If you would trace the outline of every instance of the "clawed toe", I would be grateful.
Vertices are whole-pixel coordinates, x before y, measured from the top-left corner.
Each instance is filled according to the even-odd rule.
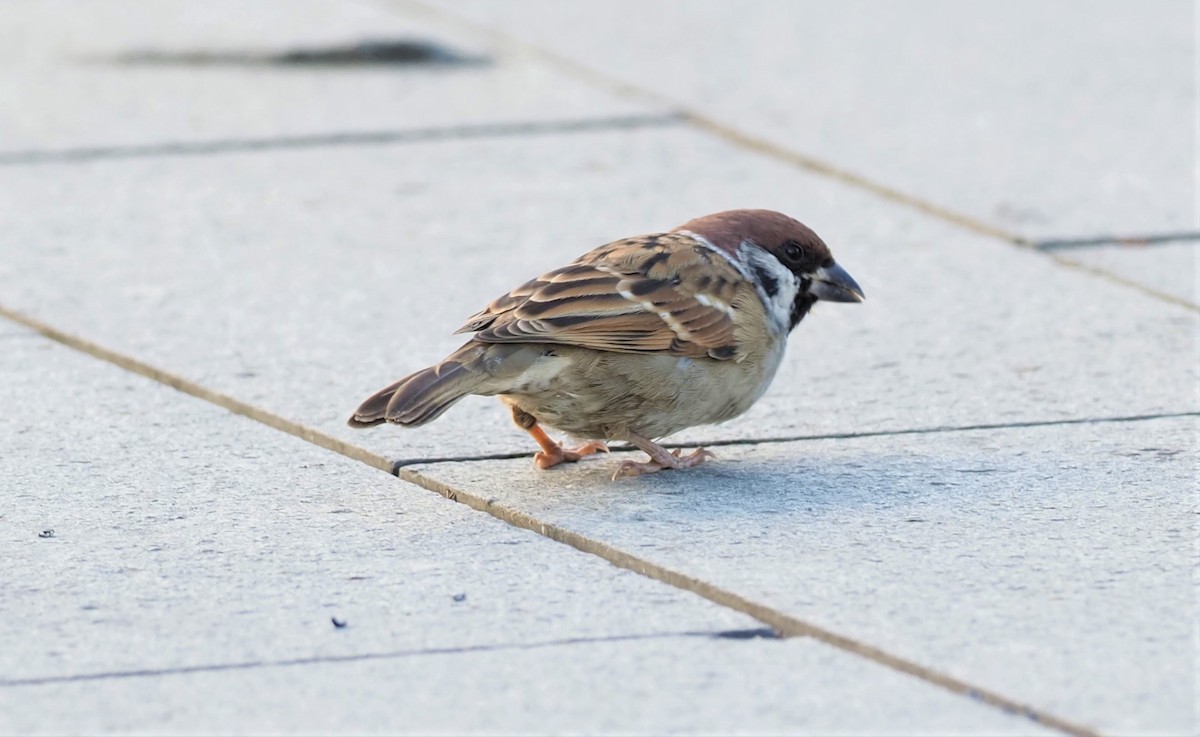
[[[533,457],[533,463],[535,467],[540,470],[545,470],[551,468],[564,462],[565,458],[563,453],[548,453],[541,451],[537,451]]]
[[[614,481],[621,477],[628,476],[630,477],[653,473],[669,468],[654,461],[646,462],[623,461],[614,473],[612,477]]]
[[[688,456],[679,459],[687,464],[680,467],[690,467],[702,463],[707,459],[716,459],[716,454],[704,448],[698,448],[693,453]],[[680,457],[677,451],[676,457]]]
[[[549,451],[539,451],[534,456],[534,466],[541,470],[545,470],[564,463],[574,463],[589,455],[593,454],[599,451],[610,452],[606,444],[598,441],[590,441],[571,449],[558,447]]]
[[[669,453],[663,452],[661,458],[652,457],[650,461],[644,462],[625,461],[618,468],[612,477],[613,481],[624,476],[635,476],[657,472],[669,469],[684,469],[699,465],[708,459],[717,457],[712,452],[700,447],[691,454],[684,456],[681,449],[675,449]]]
[[[563,449],[565,460],[572,462],[577,461],[583,457],[594,454],[601,451],[607,453],[611,453],[608,447],[605,443],[598,441],[589,441],[578,446],[572,449]]]

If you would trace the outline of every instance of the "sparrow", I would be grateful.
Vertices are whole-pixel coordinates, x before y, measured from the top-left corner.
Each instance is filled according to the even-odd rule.
[[[599,247],[508,292],[471,317],[458,332],[474,335],[444,360],[393,383],[365,400],[347,424],[362,428],[387,422],[412,427],[431,422],[466,395],[496,396],[511,408],[513,420],[539,444],[534,464],[544,470],[607,449],[607,441],[627,441],[650,456],[647,462],[624,461],[612,477],[694,467],[714,455],[701,447],[688,455],[666,449],[655,441],[689,427],[726,421],[747,411],[767,389],[784,356],[787,337],[818,301],[861,302],[864,291],[834,259],[827,245],[806,225],[779,212],[741,208],[696,218],[668,232],[626,238]],[[546,433],[543,424],[586,442],[566,449]]]

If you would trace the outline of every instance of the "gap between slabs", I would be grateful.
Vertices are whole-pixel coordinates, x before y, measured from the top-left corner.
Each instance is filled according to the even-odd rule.
[[[743,639],[771,638],[775,635],[768,630],[739,630],[689,631],[569,638],[521,643],[425,648],[372,653],[303,657],[277,660],[245,661],[157,668],[150,668],[63,675],[0,679],[0,688],[43,685],[177,675],[299,666],[319,664],[334,664],[397,659],[436,655],[449,655],[537,649],[616,642],[629,642],[683,638]]]
[[[187,156],[348,146],[359,146],[401,143],[564,134],[584,132],[668,127],[682,124],[685,118],[677,113],[634,115],[539,122],[490,123],[406,129],[314,134],[258,138],[168,142],[138,145],[31,150],[0,153],[0,166],[21,166],[173,156]]]
[[[966,432],[972,431],[1016,429],[1110,423],[1122,423],[1193,417],[1200,417],[1200,410],[1181,412],[1050,420],[1034,420],[952,426],[937,426],[921,428],[801,435],[760,438],[744,438],[681,443],[669,442],[661,444],[667,448],[725,447],[839,439],[850,439]],[[461,456],[403,459],[393,461],[393,473],[397,475],[399,469],[409,465],[518,459],[532,456],[530,451]],[[630,445],[611,446],[608,452],[638,452],[637,448]]]

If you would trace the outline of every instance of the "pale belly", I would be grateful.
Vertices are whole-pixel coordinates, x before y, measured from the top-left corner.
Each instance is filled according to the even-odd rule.
[[[501,399],[533,415],[539,422],[583,439],[627,440],[631,432],[651,439],[660,438],[690,427],[721,422],[743,414],[766,391],[781,361],[786,343],[779,339],[760,359],[748,358],[740,363],[704,358],[688,358],[650,354],[615,354],[556,347],[556,355],[542,359],[525,374],[529,380],[500,395]]]

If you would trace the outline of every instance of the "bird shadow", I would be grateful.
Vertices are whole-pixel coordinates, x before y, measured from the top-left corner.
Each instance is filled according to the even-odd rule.
[[[993,481],[982,483],[979,474],[1005,474],[1005,469],[979,465],[978,455],[927,455],[915,452],[875,452],[860,447],[830,459],[828,449],[819,455],[798,458],[793,448],[759,446],[683,471],[667,471],[635,477],[611,478],[619,463],[636,454],[616,453],[570,466],[540,472],[519,461],[505,461],[489,479],[505,478],[501,500],[543,515],[601,514],[613,519],[690,521],[698,523],[764,519],[771,516],[819,517],[939,504],[969,492],[974,498],[1003,490],[1004,484]]]

